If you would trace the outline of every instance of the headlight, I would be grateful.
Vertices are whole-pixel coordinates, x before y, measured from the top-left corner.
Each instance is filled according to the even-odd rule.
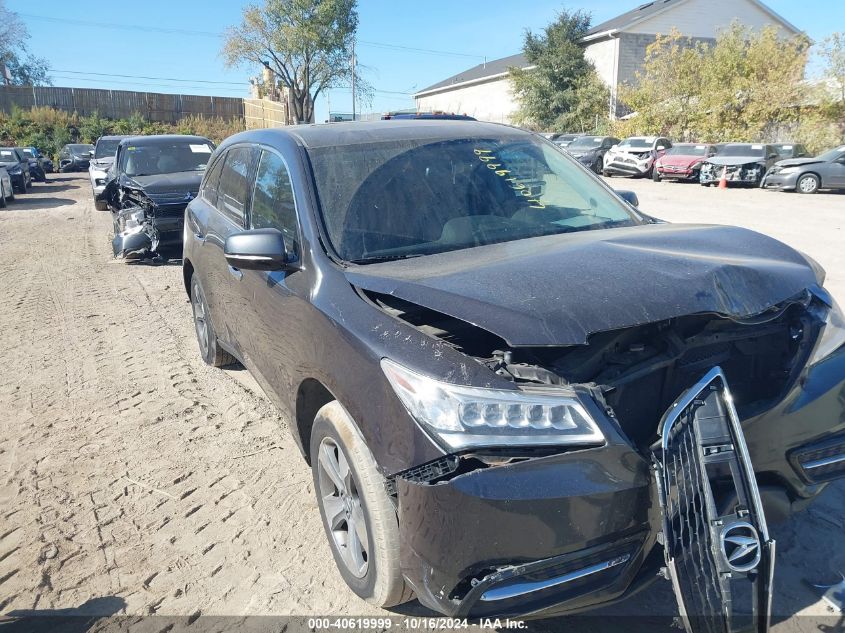
[[[509,445],[602,445],[605,438],[579,400],[574,391],[565,387],[558,387],[529,390],[500,390],[461,386],[443,382],[411,371],[388,359],[382,359],[381,368],[399,398],[412,416],[428,430],[435,434],[453,450],[474,446]]]
[[[130,229],[135,228],[140,226],[144,219],[145,215],[143,209],[139,209],[128,216],[125,221],[125,229]]]
[[[831,306],[828,312],[825,324],[815,349],[809,362],[810,366],[823,360],[845,344],[845,316],[836,302],[831,299]]]
[[[12,175],[17,175],[22,173],[22,168],[18,166],[14,167],[13,167],[8,170],[8,173]]]
[[[786,167],[782,168],[773,168],[772,172],[781,175],[790,175],[798,172],[800,168],[796,167]]]

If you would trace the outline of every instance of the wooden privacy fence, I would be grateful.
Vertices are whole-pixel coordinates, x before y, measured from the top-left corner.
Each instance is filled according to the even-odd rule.
[[[79,88],[16,86],[0,86],[0,111],[11,112],[13,105],[23,109],[46,106],[85,116],[97,111],[100,116],[115,119],[127,118],[134,113],[139,113],[148,120],[173,123],[186,116],[219,117],[226,120],[243,119],[245,99],[234,97],[223,97]]]
[[[268,100],[269,99],[244,99],[243,102],[245,124],[247,129],[269,128],[282,127],[290,123],[287,103]]]

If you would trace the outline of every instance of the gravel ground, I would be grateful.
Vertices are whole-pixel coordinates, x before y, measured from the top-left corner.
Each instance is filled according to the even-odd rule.
[[[219,371],[200,361],[179,265],[132,265],[112,259],[110,214],[94,210],[85,177],[55,174],[0,214],[0,421],[0,614],[99,613],[174,615],[382,615],[349,592],[335,570],[314,502],[310,473],[288,433],[285,416],[274,409],[244,370]],[[688,185],[612,179],[613,186],[637,190],[643,209],[667,220],[735,223],[769,233],[811,254],[827,268],[833,293],[845,298],[845,255],[841,246],[845,196],[825,195],[807,197],[750,190],[725,192]],[[779,560],[776,576],[775,631],[804,630],[814,620],[790,617],[794,612],[822,616],[829,611],[803,580],[820,580],[845,567],[845,484],[830,487],[813,507],[776,530]],[[672,612],[673,598],[665,581],[604,614]],[[531,625],[535,630],[558,630],[560,619]],[[428,613],[412,602],[401,613]]]

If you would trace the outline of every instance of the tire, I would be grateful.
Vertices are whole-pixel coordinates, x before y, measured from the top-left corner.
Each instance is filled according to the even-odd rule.
[[[105,200],[96,200],[95,198],[94,205],[96,210],[102,211],[106,211],[109,209],[108,204]]]
[[[651,176],[652,176],[652,180],[655,182],[661,182],[661,177],[658,171],[658,170],[653,168]]]
[[[5,191],[2,182],[0,182],[0,209],[5,208],[7,207],[7,203]]]
[[[222,367],[233,363],[235,359],[220,347],[209,314],[208,306],[197,275],[193,275],[191,281],[191,303],[197,337],[202,359],[208,364],[215,367]]]
[[[598,175],[601,175],[603,171],[602,159],[598,157],[591,167],[592,171]]]
[[[363,438],[347,413],[336,400],[323,406],[315,416],[309,448],[315,492],[327,538],[339,572],[351,590],[369,603],[381,607],[389,607],[409,601],[413,595],[401,574],[399,530],[396,512],[385,490],[384,481]]]
[[[804,174],[797,180],[795,191],[801,194],[813,194],[817,193],[820,187],[820,179],[814,174]]]
[[[608,171],[609,170],[603,168],[602,171],[602,175],[608,178],[612,177],[612,173]]]

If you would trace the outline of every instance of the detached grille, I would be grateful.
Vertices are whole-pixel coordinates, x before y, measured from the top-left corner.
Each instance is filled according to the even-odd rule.
[[[686,610],[692,616],[699,616],[722,613],[722,598],[717,579],[718,574],[713,553],[714,545],[708,523],[705,497],[708,484],[703,478],[695,434],[693,413],[685,412],[672,428],[672,434],[664,456],[665,464],[664,478],[667,492],[666,520],[670,528],[667,532],[665,546],[667,553],[675,562],[678,587]],[[701,618],[699,631],[724,633],[727,629],[722,618]]]
[[[729,633],[752,630],[762,633],[768,630],[775,542],[769,539],[762,507],[742,431],[724,375],[717,366],[677,401],[667,413],[661,425],[661,441],[655,452],[661,506],[664,514],[663,539],[666,560],[685,625],[689,633]]]

